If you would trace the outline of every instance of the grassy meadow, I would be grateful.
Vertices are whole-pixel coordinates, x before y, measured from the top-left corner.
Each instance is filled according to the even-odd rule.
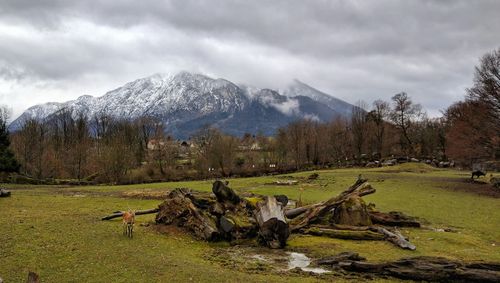
[[[428,255],[470,261],[483,260],[500,262],[500,198],[477,193],[488,185],[466,183],[465,179],[470,177],[469,172],[434,168],[420,164],[404,164],[399,166],[370,169],[344,169],[315,171],[320,175],[317,180],[290,186],[276,186],[271,183],[280,178],[298,178],[307,176],[313,172],[303,172],[282,176],[230,179],[230,186],[238,192],[250,192],[267,195],[284,194],[293,199],[301,198],[305,204],[325,200],[341,192],[354,182],[360,173],[377,189],[377,193],[364,197],[365,201],[374,203],[379,211],[399,211],[421,218],[428,228],[406,228],[401,230],[417,247],[416,251],[402,250],[385,241],[353,241],[292,234],[284,251],[271,251],[251,244],[232,246],[227,243],[209,243],[197,240],[177,229],[169,227],[158,227],[153,224],[154,215],[137,216],[134,238],[129,240],[121,234],[121,219],[101,222],[100,217],[117,210],[155,208],[162,200],[140,199],[141,194],[160,194],[174,188],[184,187],[202,191],[211,191],[211,181],[178,182],[117,186],[61,187],[3,184],[12,191],[12,197],[0,199],[0,277],[6,282],[25,282],[29,270],[37,272],[43,282],[305,282],[332,281],[332,275],[336,281],[359,281],[359,278],[329,274],[319,276],[277,268],[275,264],[257,260],[259,255],[280,257],[291,251],[303,252],[312,259],[352,250],[374,262],[398,259],[402,257]],[[450,228],[453,232],[441,232],[440,228]],[[374,282],[392,280],[378,277]]]

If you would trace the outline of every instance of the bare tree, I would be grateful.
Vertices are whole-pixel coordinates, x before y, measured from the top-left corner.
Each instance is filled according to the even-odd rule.
[[[88,159],[87,160],[88,155],[91,145],[91,140],[89,135],[89,131],[87,119],[83,114],[79,114],[79,116],[74,123],[74,134],[72,138],[73,144],[71,152],[72,160],[73,176],[79,180],[85,175],[86,171],[85,171]]]
[[[498,49],[484,55],[480,61],[480,65],[475,68],[474,81],[474,85],[467,90],[468,95],[468,99],[480,102],[489,110],[488,113],[490,120],[484,122],[487,122],[496,129],[497,133],[500,132],[500,47]]]
[[[393,107],[390,116],[392,121],[395,125],[400,131],[401,135],[400,144],[403,151],[408,155],[413,153],[414,151],[413,147],[414,145],[411,135],[411,131],[413,126],[421,119],[423,114],[422,109],[420,104],[414,104],[410,98],[405,92],[398,93],[392,97]]]
[[[329,151],[329,161],[339,166],[343,165],[352,154],[352,136],[350,132],[349,123],[347,120],[341,119],[336,119],[329,123],[328,126],[327,137],[328,135],[327,143],[329,146],[328,153]]]
[[[367,129],[367,114],[365,110],[367,107],[366,103],[362,101],[358,101],[352,110],[351,123],[351,129],[353,137],[353,143],[355,151],[356,156],[358,160],[363,152],[363,147],[365,143],[366,139]]]
[[[193,137],[194,148],[195,152],[196,166],[198,171],[201,176],[207,176],[208,173],[210,173],[212,166],[210,163],[210,156],[212,148],[216,138],[220,133],[217,129],[213,128],[207,125],[199,129]]]
[[[287,139],[288,143],[287,145],[290,151],[293,160],[295,164],[295,169],[300,169],[305,162],[306,158],[305,127],[304,123],[302,121],[298,121],[288,125],[287,129],[288,135]]]
[[[368,114],[368,120],[372,122],[375,126],[374,135],[375,146],[376,152],[382,156],[383,154],[383,147],[386,124],[385,120],[389,118],[390,110],[390,104],[382,100],[375,100],[373,104],[372,110]]]
[[[178,154],[178,146],[175,141],[171,136],[165,135],[165,129],[162,122],[157,122],[155,125],[154,135],[150,141],[151,146],[150,151],[155,164],[157,165],[161,175],[165,175],[167,167],[171,167],[175,165],[175,159]],[[144,130],[144,128],[141,129]]]
[[[215,136],[212,145],[210,149],[210,164],[215,167],[219,167],[222,176],[229,176],[231,172],[235,158],[236,148],[237,150],[238,141],[235,137],[221,134]]]
[[[475,68],[474,81],[474,85],[467,90],[469,103],[477,109],[485,109],[481,114],[485,117],[482,119],[478,129],[481,133],[483,145],[494,157],[500,159],[500,73],[500,47],[498,49],[484,55],[480,61],[480,65]]]

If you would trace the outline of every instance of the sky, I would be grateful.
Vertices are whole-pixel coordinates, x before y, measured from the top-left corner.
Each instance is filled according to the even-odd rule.
[[[262,88],[281,89],[296,78],[318,89],[351,103],[362,100],[370,104],[377,99],[389,100],[394,94],[404,91],[427,110],[430,116],[436,116],[450,104],[463,98],[467,87],[472,85],[474,69],[482,55],[500,47],[500,1],[442,0],[438,1],[414,0],[340,1],[304,0],[290,1],[196,1],[192,0],[172,1],[126,0],[120,1],[98,0],[93,1],[59,0],[1,0],[0,5],[0,103],[13,109],[13,119],[31,105],[52,101],[64,102],[85,95],[99,96],[130,81],[157,73],[194,72]]]

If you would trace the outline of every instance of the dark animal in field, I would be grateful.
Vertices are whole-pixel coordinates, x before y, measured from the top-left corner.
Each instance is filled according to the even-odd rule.
[[[11,193],[11,192],[2,188],[0,188],[0,197],[10,197]]]
[[[482,171],[480,170],[475,170],[477,171],[473,171],[471,177],[471,179],[474,179],[474,177],[480,178],[479,177],[487,175]]]
[[[228,187],[228,181],[223,182],[219,180],[218,180],[213,183],[212,191],[215,195],[217,199],[218,202],[221,202],[228,201],[234,204],[238,204],[240,202],[240,198],[239,197],[232,189]]]

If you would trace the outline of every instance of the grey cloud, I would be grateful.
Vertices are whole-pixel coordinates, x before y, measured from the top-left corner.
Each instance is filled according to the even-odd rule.
[[[56,85],[75,96],[82,95],[81,91],[98,91],[92,95],[98,95],[129,80],[157,72],[185,70],[200,72],[262,87],[278,88],[295,77],[329,93],[351,102],[361,99],[369,102],[378,98],[389,99],[395,92],[406,91],[434,114],[462,97],[464,88],[472,82],[473,68],[482,54],[498,47],[500,42],[499,1],[325,1],[194,1],[132,1],[6,0],[0,4],[0,78],[20,95],[29,77],[45,85]]]

